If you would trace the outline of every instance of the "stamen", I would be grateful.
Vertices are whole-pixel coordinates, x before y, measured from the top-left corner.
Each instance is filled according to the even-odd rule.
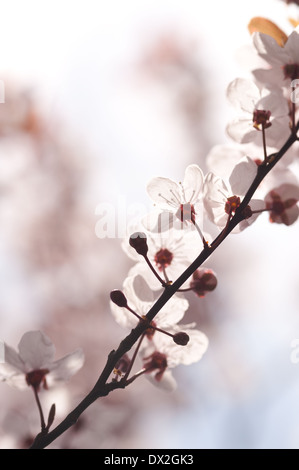
[[[177,196],[171,188],[170,190],[171,194],[173,195],[175,199],[171,201],[176,202],[179,204],[181,203],[181,202]]]
[[[174,202],[168,199],[160,193],[157,195],[162,198],[163,200],[164,198],[164,201],[171,205],[172,205],[172,202]]]
[[[183,186],[182,182],[179,182],[179,184],[181,188],[182,193],[184,201],[186,202],[185,190]]]
[[[195,194],[195,190],[193,190],[192,193],[190,200],[188,201],[190,204]]]

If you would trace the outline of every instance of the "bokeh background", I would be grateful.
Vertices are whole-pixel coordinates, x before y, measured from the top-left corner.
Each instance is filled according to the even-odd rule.
[[[212,146],[229,142],[224,128],[232,112],[225,98],[226,87],[233,78],[247,74],[239,47],[251,43],[247,25],[253,16],[267,16],[289,32],[289,8],[280,0],[249,1],[122,0],[50,0],[0,0],[0,78],[5,82],[5,103],[0,105],[0,338],[15,348],[25,331],[41,329],[56,343],[57,358],[79,347],[84,348],[86,365],[66,386],[42,393],[41,399],[46,410],[55,400],[57,411],[56,425],[93,386],[110,350],[117,346],[125,333],[113,320],[109,308],[109,291],[120,287],[132,263],[121,249],[121,237],[98,238],[96,234],[99,206],[114,209],[118,226],[144,208],[152,208],[144,188],[152,176],[166,176],[180,181],[187,164],[197,163],[206,171],[205,158]],[[288,228],[269,224],[265,215],[241,235],[231,235],[208,263],[217,272],[219,285],[213,293],[201,300],[191,296],[189,317],[210,339],[210,348],[201,363],[175,370],[178,387],[174,393],[168,394],[154,387],[144,377],[124,391],[116,391],[90,408],[75,427],[56,441],[51,447],[120,449],[125,448],[299,448],[299,364],[291,363],[292,343],[299,336],[298,303],[298,223]],[[25,448],[39,429],[37,410],[30,390],[21,392],[0,384],[0,448]]]

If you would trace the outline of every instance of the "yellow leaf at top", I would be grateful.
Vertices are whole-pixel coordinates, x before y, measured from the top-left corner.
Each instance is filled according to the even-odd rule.
[[[297,20],[293,18],[288,18],[289,21],[294,28],[296,28],[299,24],[299,20]]]
[[[288,39],[288,37],[276,24],[269,20],[265,18],[261,17],[253,17],[248,25],[248,28],[251,35],[255,32],[258,32],[266,34],[274,38],[280,47],[284,47],[284,46]]]

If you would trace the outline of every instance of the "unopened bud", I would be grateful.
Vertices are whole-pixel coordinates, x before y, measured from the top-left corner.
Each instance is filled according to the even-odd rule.
[[[134,232],[130,237],[129,242],[130,246],[134,248],[138,254],[143,255],[141,256],[146,256],[148,251],[147,238],[145,233],[141,232]]]
[[[185,332],[179,332],[173,335],[173,341],[177,344],[182,346],[186,346],[188,343],[190,338],[189,337]]]
[[[110,298],[113,303],[120,307],[127,307],[127,300],[125,296],[122,291],[118,290],[113,290],[110,294]]]
[[[190,288],[200,297],[204,297],[205,293],[213,291],[217,285],[217,279],[215,273],[210,269],[200,268],[193,273],[192,281],[190,283]]]
[[[49,412],[47,425],[47,429],[49,430],[53,423],[55,418],[56,408],[55,404],[52,404],[52,405]]]
[[[250,218],[253,214],[251,207],[248,204],[243,211],[242,214],[246,220],[247,219]]]

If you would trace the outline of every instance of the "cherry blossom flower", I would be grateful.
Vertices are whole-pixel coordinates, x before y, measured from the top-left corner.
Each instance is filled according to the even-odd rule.
[[[155,234],[147,232],[148,259],[158,272],[166,281],[170,280],[175,281],[179,276],[198,255],[202,248],[201,242],[196,231],[187,230],[183,232],[172,228],[167,232]],[[137,266],[131,272],[138,272],[144,277],[151,288],[156,290],[161,288],[161,284],[153,274],[151,273],[147,264],[136,251],[129,244],[125,239],[122,246],[129,257],[135,261],[139,262]]]
[[[84,355],[81,349],[75,351],[56,361],[53,360],[55,355],[55,346],[47,336],[40,331],[29,331],[23,335],[18,346],[18,352],[6,344],[4,345],[5,355],[5,363],[0,364],[0,381],[4,381],[9,385],[13,386],[20,389],[25,389],[28,385],[38,390],[41,384],[46,388],[50,385],[60,381],[66,381],[82,367],[84,362]]]
[[[126,278],[123,285],[123,293],[127,301],[128,306],[137,313],[141,317],[145,316],[153,305],[155,298],[154,294],[148,285],[145,279],[137,273]],[[189,305],[187,300],[182,295],[176,294],[165,305],[159,312],[155,318],[154,322],[157,327],[165,329],[179,322],[183,317]],[[126,308],[120,307],[113,302],[111,302],[111,311],[117,323],[121,326],[130,329],[135,328],[139,320],[129,311]]]
[[[250,188],[245,184],[244,186],[244,179],[240,178],[243,172],[243,168],[241,166],[240,171],[233,172],[233,178],[229,179],[233,181],[233,183],[230,187],[219,177],[210,172],[206,176],[204,188],[204,205],[207,212],[208,216],[213,223],[222,229],[225,227],[228,221],[235,213],[241,202],[241,197],[245,187]],[[235,233],[243,230],[253,223],[260,213],[258,212],[246,218],[237,225],[233,231]],[[251,211],[260,211],[264,209],[265,205],[264,201],[252,199],[250,203],[250,207]],[[247,178],[247,174],[245,174],[245,183]],[[240,176],[238,179],[238,172]]]
[[[253,38],[253,43],[260,57],[266,61],[271,67],[269,70],[259,69],[254,70],[253,73],[257,80],[263,83],[274,83],[280,86],[288,86],[291,81],[299,78],[299,26],[289,35],[289,37],[283,48],[279,46],[274,38],[264,33],[254,33]]]
[[[186,346],[181,346],[177,344],[169,337],[165,335],[156,335],[153,341],[140,351],[144,367],[143,371],[152,383],[166,390],[170,391],[176,388],[176,382],[171,373],[171,369],[179,365],[189,365],[199,361],[205,353],[208,347],[208,339],[205,334],[198,330],[194,329],[195,324],[183,325],[175,326],[170,332],[173,334],[182,330],[189,336],[190,340]]]
[[[299,209],[297,204],[299,200],[299,187],[295,185],[289,184],[284,184],[270,191],[267,195],[265,199],[266,204],[266,208],[269,212],[269,220],[273,223],[284,224],[288,226],[293,224],[298,218],[299,214]]]
[[[289,124],[289,109],[288,104],[280,88],[274,87],[269,89],[263,88],[261,91],[254,82],[246,79],[239,78],[231,82],[227,91],[227,96],[232,105],[237,108],[240,114],[237,119],[228,124],[227,129],[228,134],[234,141],[242,143],[253,142],[257,144],[262,144],[262,134],[257,131],[266,130],[266,138],[267,144],[278,147],[284,142],[290,133]]]
[[[233,173],[232,179],[236,174],[236,179],[240,180],[238,184],[238,191],[240,191],[241,176],[238,173],[241,164],[244,172],[242,179],[244,183],[243,188],[241,186],[241,194],[245,195],[246,191],[256,175],[258,166],[264,161],[260,154],[260,150],[251,144],[245,144],[241,146],[231,145],[225,145],[215,145],[210,151],[207,156],[206,163],[210,171],[216,174],[225,180],[229,179]],[[287,167],[292,161],[294,156],[290,159],[286,154],[275,166],[259,186],[255,194],[260,198],[264,198],[269,189],[280,185],[282,180],[292,184],[297,184],[297,179],[293,172]],[[268,147],[268,154],[270,155],[278,151]],[[234,186],[234,181],[230,180],[231,186]]]
[[[157,214],[154,215],[155,219],[155,226],[153,227],[151,218],[147,219],[146,225],[150,230],[157,231],[163,231],[173,226],[177,228],[184,228],[189,222],[194,224],[198,214],[197,209],[200,204],[202,197],[202,189],[204,180],[204,176],[202,171],[198,165],[193,164],[188,166],[185,171],[184,179],[182,183],[177,183],[169,178],[159,177],[152,178],[147,186],[147,191],[151,199],[156,205],[160,212],[163,211],[163,216],[157,220]]]

